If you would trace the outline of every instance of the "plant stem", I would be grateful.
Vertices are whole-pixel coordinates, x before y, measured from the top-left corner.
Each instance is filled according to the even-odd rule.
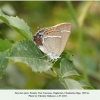
[[[75,13],[75,12],[73,7],[70,1],[67,1],[67,4],[71,14],[77,26],[78,30],[78,35],[80,48],[80,54],[83,67],[83,70],[84,74],[83,72],[84,78],[84,79],[88,81],[87,72],[86,64],[84,54],[84,48],[83,39],[83,35],[81,25],[80,27]]]
[[[51,67],[52,72],[58,77],[58,75],[54,69],[52,68]]]

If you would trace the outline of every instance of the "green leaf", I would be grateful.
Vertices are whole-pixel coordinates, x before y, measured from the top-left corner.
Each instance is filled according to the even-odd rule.
[[[10,48],[11,48],[12,44],[9,40],[5,39],[7,40],[4,40],[0,39],[0,52],[2,52]]]
[[[90,84],[83,80],[78,80],[78,81],[81,85],[83,87],[87,89],[93,89],[93,88]]]
[[[9,16],[5,15],[0,9],[0,19],[2,20],[8,25],[14,29],[18,32],[25,38],[31,40],[32,38],[32,34],[29,27],[28,26],[23,20],[24,19],[21,19],[16,16],[17,17]]]
[[[52,63],[48,62],[45,58],[43,54],[38,48],[32,41],[24,40],[16,43],[15,43],[13,47],[12,46],[12,50],[10,56],[7,58],[14,60],[16,62],[22,62],[26,64],[30,67],[33,68],[31,69],[37,72],[39,72],[46,71],[52,67]]]
[[[75,67],[72,61],[71,61],[67,58],[68,59],[62,58],[60,64],[60,73],[59,77],[60,81],[64,86],[66,89],[83,89],[80,83],[77,81],[73,79],[69,78],[69,76],[77,75],[78,76],[79,75],[75,69]]]
[[[62,60],[61,58],[60,67],[60,73],[62,77],[65,77],[73,75],[79,75],[75,69],[75,67],[72,61],[71,61],[67,59],[63,58]]]
[[[7,57],[8,55],[8,49],[7,51],[0,53],[0,78],[2,78],[2,76],[8,64],[8,59],[4,57]]]
[[[72,79],[66,78],[60,78],[60,82],[63,84],[66,89],[83,89],[81,85],[78,81]]]
[[[67,55],[66,57],[61,59],[60,66],[60,74],[58,75],[59,77],[60,82],[61,82],[66,89],[84,89],[88,88],[92,89],[93,88],[90,84],[83,80],[81,76],[79,75],[75,69],[75,67],[72,61],[68,59],[70,58],[67,58]]]

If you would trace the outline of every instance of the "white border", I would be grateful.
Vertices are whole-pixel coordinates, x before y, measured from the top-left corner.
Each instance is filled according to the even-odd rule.
[[[47,100],[100,100],[100,90],[0,90],[0,100],[42,100],[40,99]]]

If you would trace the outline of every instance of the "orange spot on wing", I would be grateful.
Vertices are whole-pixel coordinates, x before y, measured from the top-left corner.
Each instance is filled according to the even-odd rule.
[[[48,34],[54,31],[55,30],[48,30],[43,33]]]
[[[35,37],[40,38],[40,36],[38,35]]]

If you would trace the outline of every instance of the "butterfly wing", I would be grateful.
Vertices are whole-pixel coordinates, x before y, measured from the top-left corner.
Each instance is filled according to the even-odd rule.
[[[48,28],[48,30],[52,30],[52,32],[50,32],[47,36],[43,38],[44,40],[43,39],[43,44],[44,48],[48,51],[47,52],[56,54],[56,55],[60,56],[60,55],[63,51],[64,49],[70,34],[71,30],[71,24],[69,23],[61,23],[63,24],[59,24],[52,27]]]

